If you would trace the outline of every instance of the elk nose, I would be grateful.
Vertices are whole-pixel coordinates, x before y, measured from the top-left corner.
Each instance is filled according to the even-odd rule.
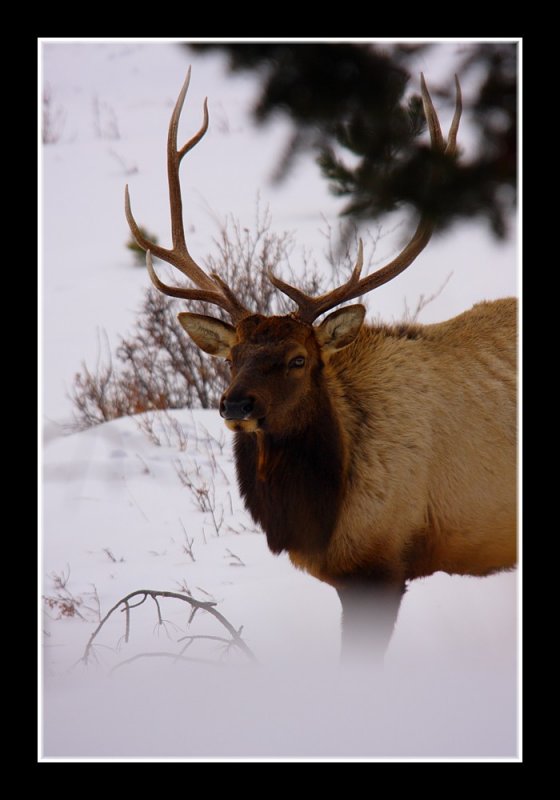
[[[253,397],[248,397],[238,400],[229,400],[223,397],[220,404],[220,415],[224,418],[230,420],[243,420],[249,418],[254,408],[255,402]]]

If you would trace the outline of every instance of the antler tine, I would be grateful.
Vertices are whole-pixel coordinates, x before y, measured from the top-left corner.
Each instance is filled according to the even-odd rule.
[[[155,272],[150,250],[146,250],[146,264],[150,278],[154,286],[161,292],[169,296],[180,299],[189,300],[194,300],[211,303],[225,309],[235,323],[248,314],[247,309],[238,301],[229,288],[220,280],[220,285],[226,288],[223,294],[217,290],[192,289],[187,287],[178,287],[170,286],[162,282]]]
[[[204,113],[203,122],[198,132],[178,151],[177,146],[177,141],[179,121],[190,82],[191,72],[190,65],[185,80],[178,97],[171,117],[168,131],[167,150],[168,173],[173,249],[181,254],[184,260],[184,264],[179,263],[175,265],[190,278],[191,276],[187,270],[194,268],[202,273],[195,282],[204,285],[213,283],[209,278],[196,264],[189,254],[185,238],[182,211],[182,199],[179,175],[179,168],[183,157],[200,141],[207,131],[209,120],[206,97],[204,103]]]
[[[135,220],[131,209],[128,185],[125,189],[125,213],[131,231],[139,246],[146,250],[146,258],[149,275],[154,285],[162,292],[170,296],[191,300],[199,300],[212,303],[221,307],[236,321],[249,313],[235,297],[232,291],[222,281],[208,275],[199,266],[190,255],[186,243],[182,211],[182,199],[179,172],[180,164],[183,158],[204,136],[208,128],[209,119],[207,97],[204,102],[203,121],[199,130],[178,150],[177,145],[177,136],[180,117],[190,82],[191,70],[190,66],[176,102],[169,124],[167,143],[167,166],[173,248],[169,249],[161,247],[145,237]],[[152,254],[174,266],[193,282],[197,288],[193,289],[168,286],[158,278],[153,267]]]
[[[269,278],[273,284],[297,303],[299,310],[293,315],[304,322],[311,324],[317,317],[341,303],[354,299],[378,287],[391,280],[407,268],[427,245],[435,228],[433,221],[423,214],[411,239],[399,255],[388,264],[370,275],[360,279],[360,275],[363,261],[363,247],[360,239],[356,265],[350,278],[345,284],[324,295],[314,298],[285,283],[269,273]],[[456,139],[462,111],[462,101],[460,85],[456,75],[456,106],[447,141],[444,140],[439,120],[427,88],[423,74],[421,74],[421,92],[424,111],[430,135],[432,150],[451,156],[456,154]]]
[[[456,140],[460,120],[462,112],[462,94],[460,85],[457,74],[455,75],[456,95],[456,105],[454,115],[448,137],[447,145],[444,152],[449,155],[455,155],[457,149]]]
[[[421,94],[424,113],[428,126],[432,145],[435,150],[443,150],[445,144],[440,123],[425,81],[424,74],[420,73]]]
[[[312,323],[314,319],[326,310],[344,301],[347,292],[358,284],[363,264],[363,243],[360,237],[358,244],[358,256],[352,274],[346,283],[331,292],[316,298],[312,298],[300,290],[286,283],[277,277],[269,270],[268,277],[275,287],[291,298],[299,307],[299,311],[293,313],[301,321]],[[340,296],[340,300],[336,299]]]

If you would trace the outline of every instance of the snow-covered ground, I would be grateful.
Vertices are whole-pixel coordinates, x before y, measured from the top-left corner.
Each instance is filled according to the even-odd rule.
[[[238,497],[228,432],[214,411],[187,411],[112,422],[79,434],[63,435],[72,410],[66,392],[83,359],[94,365],[102,329],[113,343],[130,328],[147,282],[145,271],[132,266],[123,211],[123,186],[129,182],[136,219],[168,241],[164,150],[168,116],[189,62],[194,71],[183,126],[185,139],[199,125],[203,97],[209,95],[212,128],[184,170],[189,247],[203,261],[220,220],[232,211],[247,227],[253,223],[257,191],[269,207],[276,230],[296,230],[298,243],[321,256],[323,216],[334,226],[337,208],[310,158],[279,188],[266,183],[288,131],[280,124],[255,133],[246,115],[255,88],[252,79],[226,76],[221,57],[201,58],[173,44],[49,42],[43,45],[43,79],[49,84],[53,106],[65,112],[60,141],[43,149],[42,377],[44,429],[42,543],[43,645],[42,758],[514,758],[517,753],[517,577],[515,572],[478,580],[438,574],[412,584],[405,596],[383,675],[339,673],[338,663],[340,609],[334,590],[293,569],[287,558],[270,555],[263,535],[255,530]],[[516,294],[515,247],[495,245],[476,227],[466,226],[433,243],[413,268],[380,291],[370,307],[389,321],[402,313],[405,298],[414,307],[419,294],[435,291],[452,269],[454,274],[442,295],[425,309],[423,321],[443,320],[481,299]],[[130,611],[130,635],[124,643],[125,613],[116,612],[101,631],[88,667],[79,661],[99,618],[128,593],[143,588],[178,592],[187,589],[199,600],[213,600],[257,656],[258,666],[232,653],[220,665],[160,657],[142,657],[111,672],[118,663],[143,653],[180,653],[185,634],[225,636],[212,616],[198,611],[190,627],[183,602],[161,599],[162,625],[152,600]],[[222,643],[199,639],[183,655],[216,661],[221,655]],[[444,58],[420,66],[428,77],[441,71]],[[385,239],[379,255],[382,260],[393,252]]]

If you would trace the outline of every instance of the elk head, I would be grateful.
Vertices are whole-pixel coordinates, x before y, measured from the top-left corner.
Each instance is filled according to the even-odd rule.
[[[208,128],[208,111],[205,99],[203,122],[198,132],[181,148],[177,149],[178,124],[190,80],[190,67],[170,120],[167,148],[168,176],[173,247],[169,249],[158,246],[145,238],[132,215],[127,186],[125,196],[125,211],[129,226],[139,245],[145,250],[149,275],[157,289],[171,297],[209,302],[226,311],[233,325],[209,316],[185,312],[177,315],[181,325],[200,348],[213,356],[225,358],[232,366],[232,382],[221,398],[220,413],[232,430],[247,432],[263,431],[282,435],[302,429],[313,410],[312,404],[304,401],[312,396],[325,364],[334,353],[352,344],[358,335],[365,315],[364,305],[352,305],[336,310],[317,325],[313,324],[319,316],[344,302],[354,299],[391,280],[411,264],[430,240],[435,224],[423,214],[410,241],[397,257],[373,274],[362,278],[363,248],[360,239],[356,264],[348,282],[321,296],[313,298],[269,273],[272,284],[295,302],[299,309],[286,316],[265,317],[247,310],[222,279],[215,273],[207,274],[199,267],[188,252],[184,233],[179,169],[182,158],[200,141]],[[433,151],[451,156],[456,154],[456,139],[462,107],[460,86],[456,77],[456,106],[447,141],[443,137],[438,119],[422,74],[421,79],[422,99]],[[155,273],[151,253],[180,270],[197,288],[174,287],[164,284]]]

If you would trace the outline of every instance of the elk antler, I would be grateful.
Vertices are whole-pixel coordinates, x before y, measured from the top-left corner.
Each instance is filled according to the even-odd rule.
[[[378,287],[391,280],[407,268],[427,245],[434,229],[434,222],[423,214],[412,238],[400,254],[387,265],[370,275],[360,279],[361,270],[363,265],[363,246],[360,238],[359,243],[357,261],[351,276],[346,283],[330,292],[315,298],[284,282],[269,272],[268,276],[274,286],[288,296],[299,306],[299,310],[294,313],[294,317],[310,324],[320,315],[343,302],[356,298]],[[424,112],[429,128],[432,150],[451,156],[456,154],[456,140],[462,109],[461,87],[455,75],[456,91],[456,106],[447,141],[443,137],[440,124],[425,82],[423,74],[421,74],[421,90]]]
[[[177,146],[177,135],[180,116],[189,85],[191,72],[190,66],[186,78],[173,111],[169,126],[167,148],[167,163],[173,247],[169,249],[161,247],[150,241],[143,235],[132,214],[127,185],[125,191],[125,212],[130,229],[139,246],[146,250],[146,263],[151,280],[158,290],[167,295],[188,300],[197,300],[212,303],[224,309],[231,317],[234,323],[250,313],[238,300],[221,278],[214,273],[209,276],[198,266],[189,253],[186,244],[182,213],[182,201],[179,174],[179,169],[182,158],[200,141],[207,131],[209,118],[206,98],[204,104],[204,118],[199,131],[178,151]],[[193,289],[169,286],[159,279],[154,270],[151,253],[178,269],[199,288]]]

